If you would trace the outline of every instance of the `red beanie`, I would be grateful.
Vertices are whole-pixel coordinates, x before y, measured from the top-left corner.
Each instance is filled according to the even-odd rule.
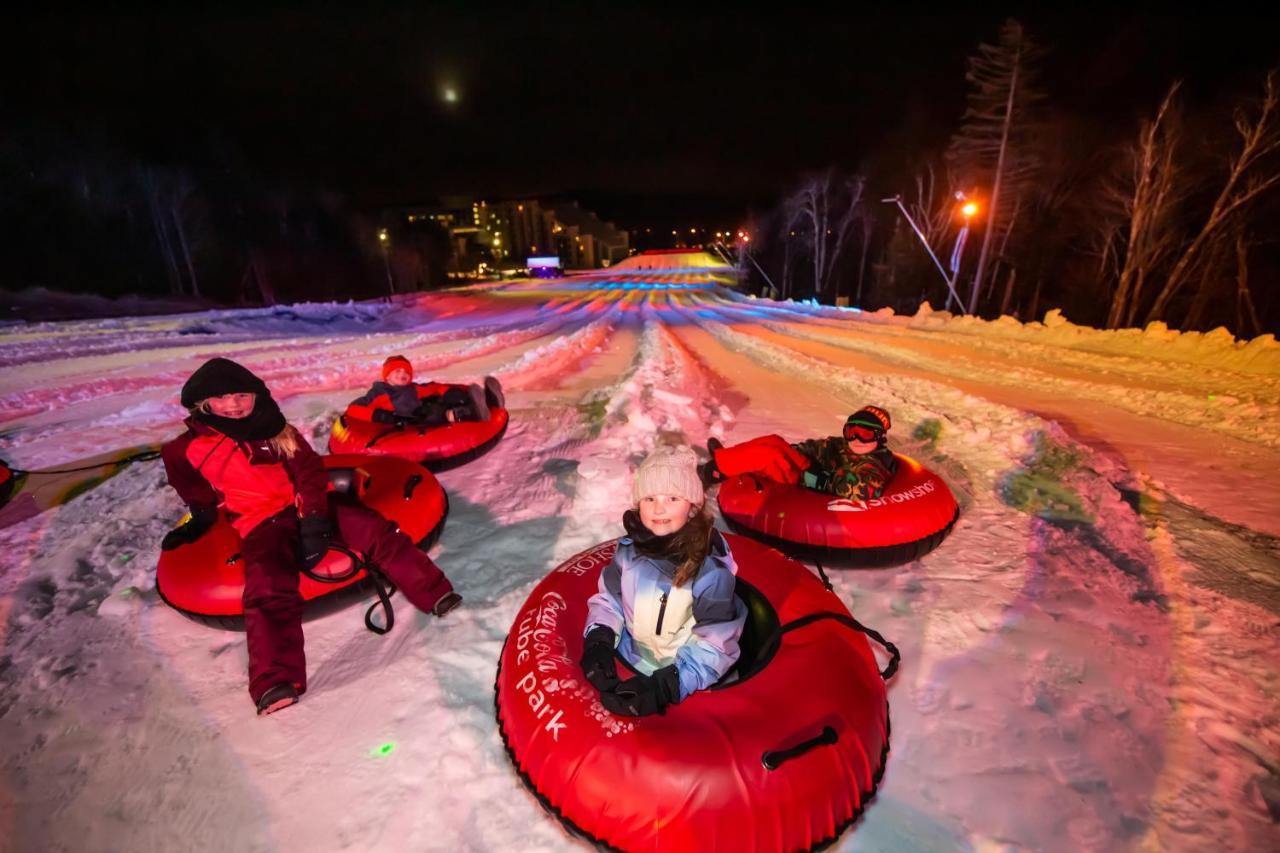
[[[391,372],[397,369],[403,369],[407,371],[411,380],[413,377],[413,368],[408,359],[400,355],[396,355],[386,359],[382,367],[382,377],[385,381]]]

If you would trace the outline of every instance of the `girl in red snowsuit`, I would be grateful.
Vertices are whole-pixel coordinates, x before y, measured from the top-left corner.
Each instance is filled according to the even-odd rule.
[[[191,509],[191,521],[167,535],[162,546],[167,549],[198,539],[216,520],[221,506],[242,538],[245,567],[244,609],[249,658],[249,692],[261,715],[294,704],[307,685],[301,621],[303,600],[299,592],[299,564],[314,565],[323,558],[335,530],[339,541],[366,556],[420,610],[442,615],[462,601],[440,569],[390,522],[376,512],[327,491],[328,479],[324,465],[302,435],[286,421],[262,380],[236,362],[216,357],[199,368],[182,388],[181,402],[190,410],[186,432],[162,446],[162,456],[170,484]]]

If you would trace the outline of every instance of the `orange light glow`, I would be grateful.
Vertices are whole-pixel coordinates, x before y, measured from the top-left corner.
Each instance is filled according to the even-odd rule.
[[[972,217],[976,213],[978,208],[976,203],[972,202],[967,202],[962,206],[961,211],[966,218]]]

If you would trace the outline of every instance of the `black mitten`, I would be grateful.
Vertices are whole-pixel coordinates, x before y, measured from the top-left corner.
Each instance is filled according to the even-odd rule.
[[[300,556],[306,568],[312,568],[320,562],[327,552],[331,537],[331,529],[329,519],[322,515],[314,515],[303,518],[299,525],[301,547]]]
[[[448,422],[447,416],[448,408],[439,395],[423,398],[414,414],[413,423],[419,426],[433,427],[442,425]]]
[[[722,442],[712,436],[707,442],[708,461],[698,468],[698,474],[705,490],[715,484],[723,481],[727,478],[718,468],[715,457],[715,451],[723,447]]]
[[[829,491],[832,479],[832,475],[830,471],[820,468],[815,465],[804,471],[802,477],[803,486],[820,491]]]
[[[580,662],[584,675],[588,681],[599,690],[604,691],[611,690],[619,681],[614,650],[616,635],[613,630],[605,626],[597,625],[590,630],[584,639],[584,648]]]
[[[173,550],[196,541],[208,531],[216,521],[218,516],[216,507],[195,507],[190,510],[191,517],[187,522],[167,533],[162,540],[161,547],[164,551]]]
[[[372,418],[374,422],[390,425],[402,428],[406,426],[412,419],[398,414],[390,410],[380,409],[376,409],[373,413]]]
[[[678,701],[680,689],[678,671],[674,664],[657,670],[651,676],[639,676],[620,683],[610,691],[602,691],[600,698],[605,708],[615,714],[625,716],[642,716],[665,713],[666,708]]]

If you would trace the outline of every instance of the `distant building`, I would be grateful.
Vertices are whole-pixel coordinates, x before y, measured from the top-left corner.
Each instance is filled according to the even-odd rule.
[[[454,259],[450,265],[451,271],[473,271],[482,263],[496,269],[522,266],[528,256],[558,255],[565,268],[588,269],[604,267],[625,259],[630,253],[629,236],[627,232],[581,208],[576,202],[546,205],[535,199],[523,199],[492,201],[455,197],[441,199],[438,204],[405,206],[389,209],[383,213],[410,223],[428,219],[447,229],[454,248]]]
[[[555,205],[553,209],[559,230],[554,233],[560,239],[556,242],[562,259],[569,268],[595,268],[606,267],[625,259],[629,254],[629,234],[608,222],[602,221],[593,213],[582,210],[576,202]]]

